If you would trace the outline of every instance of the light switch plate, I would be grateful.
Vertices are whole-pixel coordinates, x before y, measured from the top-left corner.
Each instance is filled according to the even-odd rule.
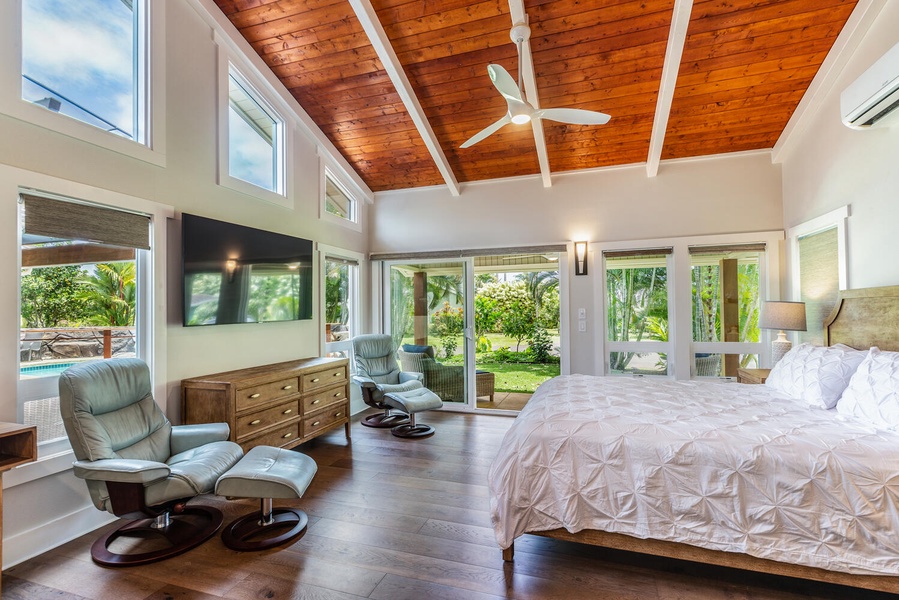
[[[581,332],[586,332],[586,320],[579,320],[578,325],[578,331]]]
[[[578,311],[578,319],[586,319],[586,309],[584,308],[579,308]]]

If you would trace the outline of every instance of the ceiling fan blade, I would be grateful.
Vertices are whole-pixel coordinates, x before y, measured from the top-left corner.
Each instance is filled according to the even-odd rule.
[[[491,80],[496,88],[505,98],[522,101],[522,97],[520,89],[508,72],[500,65],[494,64],[490,64],[487,68]]]
[[[505,125],[511,122],[511,119],[508,114],[473,136],[459,147],[462,148],[467,148],[481,141],[498,130]]]
[[[549,108],[535,110],[533,114],[533,118],[542,118],[564,123],[582,125],[600,125],[605,124],[612,118],[607,114],[588,110],[568,108]]]

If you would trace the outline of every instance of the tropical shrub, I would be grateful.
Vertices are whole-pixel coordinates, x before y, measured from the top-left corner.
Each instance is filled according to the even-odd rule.
[[[450,359],[454,354],[458,346],[457,337],[462,333],[464,325],[464,317],[462,307],[456,308],[451,307],[448,301],[445,301],[443,308],[434,313],[431,324],[433,329],[440,341],[445,358]]]
[[[552,342],[547,330],[538,324],[534,328],[529,340],[528,352],[533,358],[535,363],[545,363],[549,361],[550,354],[552,347]]]

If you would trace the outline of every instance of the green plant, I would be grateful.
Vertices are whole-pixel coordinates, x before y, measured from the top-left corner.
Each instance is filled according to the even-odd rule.
[[[489,339],[485,336],[478,336],[476,343],[476,353],[486,353],[492,351],[492,345]]]
[[[86,320],[93,325],[126,326],[134,326],[136,299],[136,270],[134,262],[103,263],[97,264],[93,274],[84,273],[78,277],[77,282],[79,286],[78,296],[83,299],[88,308],[89,315]]]
[[[546,329],[539,325],[535,325],[534,329],[529,339],[528,353],[533,357],[535,363],[544,363],[548,362],[550,356],[550,352],[552,348],[552,341]]]
[[[439,337],[444,355],[448,359],[453,356],[458,345],[456,337],[462,333],[464,322],[463,309],[460,307],[456,309],[452,308],[447,300],[445,301],[443,308],[434,313],[432,320],[432,326],[437,336]]]
[[[55,327],[65,324],[74,325],[87,317],[87,308],[84,299],[79,297],[77,280],[82,273],[81,266],[37,267],[21,277],[21,314],[24,327],[33,328]]]

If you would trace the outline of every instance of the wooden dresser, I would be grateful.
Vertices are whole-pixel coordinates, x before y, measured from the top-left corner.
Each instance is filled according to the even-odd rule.
[[[265,445],[290,448],[341,425],[345,427],[347,440],[350,438],[348,373],[348,360],[343,358],[309,358],[209,375],[182,380],[182,423],[187,424],[227,422],[231,430],[230,439],[240,444],[245,452],[254,446]]]

